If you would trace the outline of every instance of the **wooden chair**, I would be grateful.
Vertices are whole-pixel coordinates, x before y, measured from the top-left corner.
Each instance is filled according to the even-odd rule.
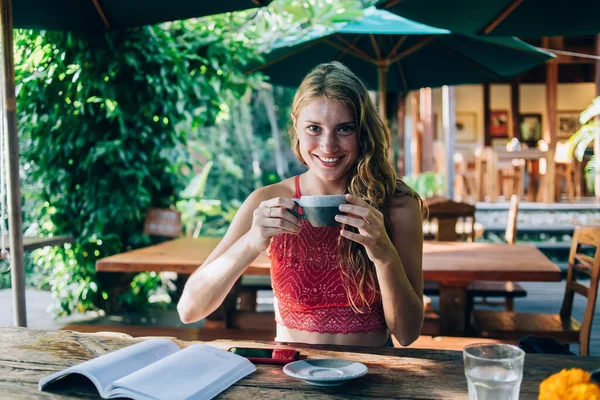
[[[453,157],[455,169],[454,188],[455,198],[459,198],[461,200],[465,200],[475,197],[475,193],[476,183],[475,185],[476,176],[474,170],[469,170],[468,161],[463,153],[456,152]]]
[[[506,311],[514,311],[514,299],[517,297],[524,297],[528,294],[523,286],[517,283],[511,282],[491,282],[480,281],[472,283],[469,287],[469,301],[473,302],[470,304],[480,304],[496,306],[504,306]],[[505,232],[505,239],[508,244],[514,244],[516,240],[519,199],[519,195],[512,194],[510,201],[507,224]],[[491,296],[494,297],[504,297],[504,301],[500,302],[492,302],[486,298]],[[476,302],[473,297],[483,297],[482,301]]]
[[[436,196],[425,199],[425,203],[428,211],[427,217],[428,221],[437,220],[438,228],[435,236],[435,240],[442,241],[455,241],[460,240],[475,241],[475,206],[464,202],[457,202],[447,198],[439,196]],[[457,224],[461,219],[465,228],[461,232],[457,232]],[[470,229],[466,226],[469,225]]]
[[[498,167],[498,182],[501,193],[505,198],[516,194],[520,197],[524,197],[524,184],[525,164],[525,160],[516,159],[509,161],[503,161]]]
[[[183,230],[181,217],[181,213],[178,211],[169,209],[153,208],[147,209],[144,225],[144,234],[155,236],[169,237],[172,238],[183,236]]]
[[[587,356],[589,352],[590,333],[596,302],[600,272],[600,226],[580,227],[575,229],[570,251],[568,273],[564,300],[559,314],[543,314],[487,311],[474,309],[472,317],[473,327],[483,338],[516,339],[528,335],[532,335],[540,337],[553,337],[565,344],[578,343],[580,347],[580,355]],[[573,302],[575,292],[587,298],[587,303],[583,320],[581,324],[572,317]],[[591,278],[589,287],[577,281],[577,275],[585,275]],[[590,246],[594,248],[594,256],[589,256]]]
[[[471,232],[468,237],[468,241],[474,241],[475,237],[475,206],[465,203],[460,203],[441,197],[433,197],[425,200],[428,210],[428,219],[438,218],[438,233],[434,240],[445,241],[455,241],[461,237],[456,232],[456,225],[460,217],[466,220],[470,220],[472,227]],[[517,283],[509,282],[481,282],[474,282],[469,285],[468,292],[468,303],[467,310],[473,306],[473,297],[483,297],[483,303],[490,305],[505,305],[506,309],[510,310],[514,309],[514,297],[524,297],[527,293],[523,287]],[[518,196],[514,195],[511,199],[511,208],[508,214],[512,216],[512,220],[508,224],[513,232],[516,228],[516,221],[518,209]],[[424,283],[424,294],[430,296],[439,295],[439,283],[431,280]],[[505,299],[500,303],[496,303],[486,300],[490,297],[500,297]],[[512,232],[512,239],[516,235]]]

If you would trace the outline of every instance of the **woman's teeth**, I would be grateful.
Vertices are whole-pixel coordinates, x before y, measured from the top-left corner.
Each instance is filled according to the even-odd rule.
[[[324,157],[319,157],[322,161],[327,163],[331,163],[335,162],[341,158],[339,157],[332,158]]]

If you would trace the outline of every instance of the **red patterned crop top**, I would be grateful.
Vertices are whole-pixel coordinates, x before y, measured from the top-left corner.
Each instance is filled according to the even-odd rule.
[[[343,333],[376,332],[385,330],[386,326],[381,302],[372,305],[362,313],[355,312],[350,305],[344,286],[344,279],[338,259],[338,249],[337,242],[341,227],[313,227],[307,220],[301,220],[302,228],[298,234],[281,234],[273,237],[269,252],[271,263],[271,275],[275,298],[275,318],[278,323],[288,328],[319,333]],[[299,176],[296,176],[296,198],[300,198]]]

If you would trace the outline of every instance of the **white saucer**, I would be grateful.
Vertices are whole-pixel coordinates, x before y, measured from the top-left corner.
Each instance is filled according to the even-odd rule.
[[[362,363],[339,359],[310,359],[308,360],[302,360],[290,363],[283,367],[283,372],[289,376],[303,380],[310,384],[321,386],[335,386],[340,385],[350,380],[363,376],[368,373],[368,368]]]

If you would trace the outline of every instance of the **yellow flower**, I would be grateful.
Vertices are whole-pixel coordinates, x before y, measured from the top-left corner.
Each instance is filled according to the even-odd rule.
[[[590,373],[581,369],[574,368],[569,370],[564,369],[560,372],[553,375],[544,380],[540,385],[539,400],[600,400],[600,387],[594,383],[590,383]]]
[[[597,384],[593,383],[581,383],[569,387],[564,395],[566,395],[565,399],[570,400],[577,400],[581,399],[592,400],[600,400],[600,389]]]

